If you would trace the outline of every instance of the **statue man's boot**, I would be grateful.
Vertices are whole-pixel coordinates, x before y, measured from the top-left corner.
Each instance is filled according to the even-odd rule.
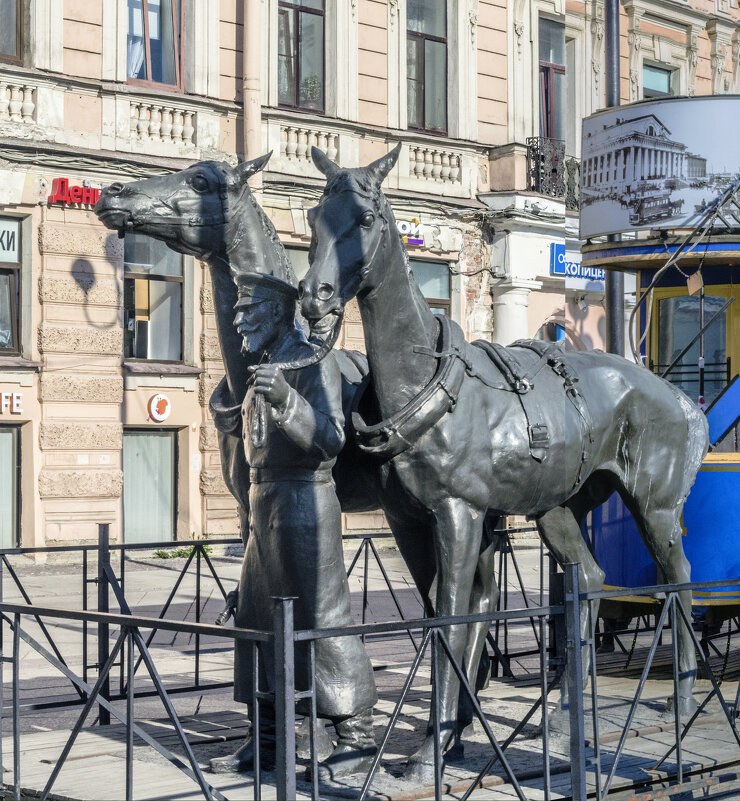
[[[212,773],[240,773],[254,770],[255,762],[255,731],[253,726],[250,732],[240,746],[234,753],[221,757],[210,759],[210,769]],[[263,717],[260,722],[260,770],[270,770],[274,768],[276,759],[275,726],[275,719]]]
[[[319,780],[323,782],[330,782],[336,779],[369,770],[377,751],[373,735],[372,716],[372,709],[368,708],[352,717],[333,721],[335,726],[338,738],[337,744],[330,756],[318,766]]]

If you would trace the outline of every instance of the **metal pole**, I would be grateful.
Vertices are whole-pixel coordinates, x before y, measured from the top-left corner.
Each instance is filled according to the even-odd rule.
[[[606,107],[620,106],[620,75],[619,52],[620,37],[619,22],[619,0],[605,0],[605,63]],[[607,330],[607,351],[624,357],[624,273],[614,270],[606,270],[605,295]],[[617,234],[608,236],[608,242],[621,242],[621,236]]]
[[[276,742],[276,782],[277,798],[289,799],[296,798],[295,697],[294,633],[293,598],[285,597],[272,598],[275,603],[273,619],[274,641],[275,688]]]
[[[587,801],[583,688],[580,594],[578,568],[578,564],[568,564],[564,566],[565,576],[565,593],[566,661],[570,739],[571,785],[571,793],[573,801]]]
[[[109,588],[106,568],[110,563],[109,523],[98,524],[98,534],[99,538],[98,547],[98,612],[109,612]],[[98,623],[98,670],[100,671],[108,661],[110,651],[109,634],[109,623]],[[111,721],[110,712],[100,704],[99,709],[99,725],[109,725]],[[107,674],[100,690],[101,696],[106,700],[110,700],[110,680]]]

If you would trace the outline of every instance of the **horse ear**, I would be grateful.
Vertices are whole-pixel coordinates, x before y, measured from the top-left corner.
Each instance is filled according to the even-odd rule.
[[[242,180],[246,180],[256,173],[264,169],[272,154],[272,150],[266,154],[258,157],[249,161],[243,162],[237,165],[235,169],[242,179]]]
[[[311,152],[312,159],[316,168],[328,178],[335,174],[340,169],[338,165],[327,157],[325,153],[316,147],[312,145]]]
[[[396,163],[400,153],[401,143],[399,142],[394,148],[385,155],[365,168],[377,185],[380,186]]]

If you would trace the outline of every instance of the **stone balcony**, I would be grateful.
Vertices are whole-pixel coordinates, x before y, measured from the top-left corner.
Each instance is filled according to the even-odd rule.
[[[477,188],[478,146],[410,131],[388,136],[387,132],[368,130],[356,123],[277,109],[263,109],[263,138],[265,150],[274,152],[268,168],[273,172],[317,178],[322,177],[311,161],[311,147],[317,146],[342,167],[357,167],[376,158],[400,140],[403,144],[398,163],[385,182],[385,187],[420,193],[474,199]]]
[[[222,104],[207,99],[131,91],[127,85],[105,84],[99,87],[71,86],[62,76],[52,77],[36,72],[5,65],[0,70],[0,136],[99,150],[119,151],[195,161],[210,158],[224,158],[220,150],[220,120],[223,114]],[[65,95],[83,97],[85,115],[77,116]]]

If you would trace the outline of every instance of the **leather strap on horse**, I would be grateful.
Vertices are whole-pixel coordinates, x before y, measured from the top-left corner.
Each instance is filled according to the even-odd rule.
[[[447,317],[440,315],[435,317],[440,329],[440,350],[429,354],[439,357],[437,370],[431,382],[405,406],[399,412],[375,425],[366,425],[359,411],[359,403],[370,383],[371,375],[366,375],[354,396],[351,417],[356,444],[363,452],[385,459],[390,459],[406,450],[447,413],[453,410],[465,375],[467,362],[463,350],[465,344],[459,329],[451,326]]]
[[[504,377],[513,391],[517,394],[524,413],[528,431],[530,454],[536,461],[541,462],[546,458],[550,445],[549,431],[542,410],[541,403],[529,394],[534,385],[534,378],[547,363],[547,353],[542,353],[537,363],[525,373],[513,352],[508,348],[482,340],[477,340],[471,344],[485,351]]]

